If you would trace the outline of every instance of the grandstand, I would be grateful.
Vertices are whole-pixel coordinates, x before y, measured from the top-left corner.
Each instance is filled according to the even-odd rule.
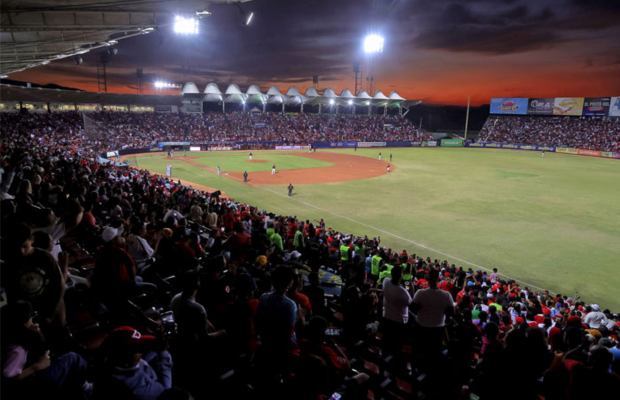
[[[269,38],[250,31],[223,31],[218,21],[209,25],[209,46],[232,37],[265,41],[260,57],[239,57],[248,47],[232,51],[240,71],[217,66],[218,47],[202,66],[191,57],[198,47],[188,46],[179,63],[156,57],[158,74],[183,77],[184,84],[158,82],[158,89],[181,88],[178,94],[155,95],[107,93],[106,64],[120,42],[146,35],[162,45],[166,27],[188,34],[187,26],[176,30],[176,21],[189,21],[190,34],[215,9],[246,28],[254,15],[242,0],[121,1],[23,0],[3,3],[2,77],[66,58],[79,67],[85,54],[96,51],[98,92],[22,87],[0,84],[0,264],[1,394],[2,399],[123,400],[255,399],[286,400],[568,400],[610,398],[620,391],[620,306],[617,264],[620,254],[620,97],[492,98],[489,116],[477,140],[423,129],[407,112],[422,101],[407,97],[412,85],[374,87],[380,61],[365,53],[366,65],[354,64],[354,91],[337,81],[345,64],[320,47],[332,40],[340,50],[360,28],[392,30],[419,50],[402,65],[421,64],[420,78],[434,67],[424,58],[434,53],[442,64],[454,64],[459,52],[470,58],[442,89],[480,85],[462,73],[486,71],[474,62],[492,54],[494,72],[512,85],[514,78],[497,63],[528,51],[559,46],[600,25],[610,29],[615,7],[574,3],[557,13],[541,6],[540,16],[521,4],[492,16],[486,5],[434,4],[418,14],[441,27],[430,32],[401,13],[397,18],[416,28],[388,25],[400,2],[373,1],[351,32],[345,23],[356,9],[337,2],[278,2],[265,21]],[[285,90],[272,82],[302,82],[304,78],[282,73],[264,79],[240,68],[285,61],[271,49],[280,47],[279,35],[311,42],[317,52],[293,49],[304,57],[282,65],[289,69],[315,57],[327,60],[325,88],[293,86]],[[569,40],[552,30],[578,21],[557,19],[583,6],[609,13],[604,21],[589,19],[587,29],[578,23]],[[286,7],[299,6],[305,12],[326,3],[338,20],[324,23],[285,16]],[[609,59],[598,56],[586,62],[601,71]],[[138,86],[125,85],[141,94],[144,72],[138,64]],[[374,33],[374,51],[383,52],[383,38]],[[498,30],[504,22],[525,35]],[[486,32],[496,32],[497,42],[485,42]],[[399,61],[386,56],[392,74]],[[606,49],[599,33],[596,51]],[[440,18],[426,13],[442,9]]]
[[[114,393],[132,392],[129,398],[153,398],[174,385],[200,399],[222,393],[237,398],[289,397],[302,385],[312,396],[337,392],[352,398],[366,398],[369,392],[377,398],[456,398],[464,385],[481,394],[493,390],[487,374],[497,367],[489,353],[506,336],[523,335],[523,344],[507,342],[505,354],[529,354],[523,361],[540,360],[540,372],[531,375],[523,364],[511,372],[520,379],[519,398],[557,390],[539,385],[539,378],[556,352],[572,350],[576,339],[564,343],[561,332],[587,328],[588,335],[577,339],[611,344],[620,331],[618,315],[596,305],[588,306],[575,296],[523,289],[515,280],[405,251],[399,253],[381,246],[380,239],[328,229],[323,222],[279,215],[202,190],[183,186],[179,181],[115,163],[97,164],[98,152],[113,149],[130,150],[162,141],[215,142],[273,139],[268,131],[246,133],[257,123],[282,128],[291,138],[279,137],[278,143],[303,143],[312,140],[390,143],[390,139],[421,141],[429,138],[398,116],[242,114],[172,114],[115,112],[3,113],[0,118],[5,159],[3,181],[3,284],[10,303],[2,309],[3,341],[35,351],[16,339],[30,310],[16,299],[30,301],[50,348],[57,356],[48,368],[75,365],[67,374],[73,379],[55,388],[69,399],[91,394],[107,399]],[[155,333],[154,352],[144,353],[152,368],[162,374],[146,392],[124,377],[119,362],[131,352],[126,336],[148,338]],[[425,299],[413,296],[430,286],[449,297],[447,340],[423,325]],[[37,271],[45,277],[37,291],[29,292],[20,277],[34,266],[35,257],[44,257],[50,268]],[[18,390],[26,396],[40,396],[40,386],[19,384],[13,372],[4,373],[3,391]],[[496,138],[502,118],[529,117],[500,117],[487,123],[485,140]],[[392,285],[407,299],[414,298],[412,310],[395,300]],[[326,361],[333,362],[329,381],[316,381]],[[89,363],[102,369],[84,384]],[[533,338],[548,339],[550,347],[531,347]],[[285,310],[268,304],[267,297],[288,304]],[[599,120],[574,119],[581,124],[601,124]],[[584,148],[600,146],[601,142],[577,143]],[[313,366],[327,352],[334,355]],[[197,133],[209,125],[208,137]],[[458,370],[446,380],[445,370]],[[556,378],[547,370],[544,381]],[[317,386],[304,386],[310,378]],[[421,341],[421,334],[435,335]],[[187,312],[197,313],[188,320]]]

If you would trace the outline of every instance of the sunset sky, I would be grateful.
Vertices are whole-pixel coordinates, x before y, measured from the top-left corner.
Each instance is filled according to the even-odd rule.
[[[202,91],[208,82],[217,82],[223,91],[228,83],[238,83],[244,91],[249,84],[258,84],[263,90],[275,84],[283,91],[294,85],[303,91],[312,84],[312,75],[319,75],[321,89],[332,87],[337,93],[346,88],[354,90],[353,63],[359,61],[363,70],[374,69],[375,87],[387,94],[396,89],[405,98],[422,100],[426,103],[463,105],[470,94],[474,105],[489,103],[490,97],[588,97],[620,95],[620,0],[258,0],[243,4],[244,10],[255,13],[251,26],[242,27],[240,13],[231,5],[211,5],[213,15],[201,21],[198,37],[179,36],[168,30],[122,41],[117,45],[119,51],[108,66],[108,92],[136,93],[135,69],[144,68],[146,93],[155,93],[151,83],[158,79],[179,83],[194,81]],[[97,91],[96,54],[86,54],[82,65],[77,66],[69,59],[10,75],[11,79],[43,84],[51,83],[92,91]],[[379,33],[385,37],[384,52],[370,60],[362,53],[362,38],[369,33]]]

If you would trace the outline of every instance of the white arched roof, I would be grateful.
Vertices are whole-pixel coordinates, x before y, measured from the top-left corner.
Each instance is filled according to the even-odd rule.
[[[217,84],[215,83],[209,83],[206,87],[204,91],[205,94],[221,94],[221,92]]]
[[[285,102],[286,102],[287,98],[283,95],[282,94],[278,94],[270,97],[267,103],[272,104],[281,104]]]
[[[350,92],[350,90],[349,89],[345,89],[341,92],[340,96],[341,98],[345,98],[347,99],[356,97]]]
[[[203,99],[203,101],[208,102],[213,102],[218,103],[222,101],[223,100],[223,96],[221,94],[213,93],[209,93],[208,95],[207,93]]]
[[[333,90],[334,89],[329,88],[325,90],[323,94],[323,97],[331,98],[335,98],[338,97]]]
[[[233,95],[242,94],[242,93],[238,85],[234,84],[230,84],[226,90],[226,94]]]
[[[291,87],[290,87],[286,93],[289,96],[300,96],[301,94],[297,87],[293,86]]]
[[[373,99],[377,99],[384,100],[388,99],[381,90],[377,90],[374,95],[373,98]]]
[[[371,99],[371,97],[365,90],[361,90],[358,95],[357,98],[360,99]]]
[[[194,82],[188,82],[184,84],[184,85],[181,92],[183,94],[196,94],[200,93],[198,89],[198,88]]]
[[[314,87],[311,87],[306,90],[305,96],[310,97],[314,97],[318,96],[318,92],[317,91]]]
[[[280,95],[282,94],[277,86],[274,85],[269,88],[267,92],[268,95]]]
[[[399,95],[396,91],[392,91],[389,95],[389,99],[394,100],[405,100],[404,98]]]
[[[345,106],[350,104],[375,107],[405,107],[421,103],[415,100],[406,100],[396,91],[392,91],[388,98],[381,90],[377,90],[372,97],[365,90],[361,90],[357,96],[348,89],[343,89],[338,96],[332,88],[326,88],[321,96],[314,87],[308,87],[303,96],[297,86],[290,86],[284,95],[277,86],[271,86],[264,95],[258,85],[250,85],[244,94],[237,84],[230,84],[223,94],[216,83],[212,82],[205,87],[203,101],[210,102],[240,103],[244,101],[247,103],[258,104],[262,103],[296,105],[304,104],[313,105],[327,105],[332,101],[338,105]],[[199,94],[197,86],[192,82],[188,82],[183,85],[182,94]]]
[[[260,89],[257,85],[251,85],[248,89],[246,93],[249,95],[262,95],[262,93]]]

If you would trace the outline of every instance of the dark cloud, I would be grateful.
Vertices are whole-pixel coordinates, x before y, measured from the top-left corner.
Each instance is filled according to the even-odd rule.
[[[559,38],[549,31],[539,29],[526,31],[516,28],[501,28],[497,29],[488,27],[484,28],[473,27],[459,30],[446,28],[422,34],[416,39],[416,44],[423,48],[449,50],[455,52],[473,52],[491,54],[505,54],[516,53],[552,47],[554,43],[560,42]]]
[[[444,0],[258,0],[241,5],[246,12],[255,12],[252,24],[247,27],[241,26],[241,16],[234,5],[213,4],[210,9],[213,14],[201,21],[198,37],[176,36],[169,28],[144,36],[123,40],[118,44],[119,52],[108,65],[108,81],[111,86],[136,90],[135,68],[144,68],[146,87],[157,78],[179,83],[193,81],[202,89],[209,82],[216,82],[225,87],[230,83],[268,87],[274,84],[298,85],[301,89],[312,85],[312,75],[319,75],[321,84],[332,85],[339,90],[353,80],[352,63],[365,61],[361,48],[362,37],[369,32],[381,32],[386,38],[384,57],[394,61],[390,68],[391,76],[379,78],[385,87],[416,88],[415,78],[420,64],[437,71],[459,72],[459,60],[469,63],[491,56],[535,52],[542,59],[538,67],[549,61],[544,51],[551,48],[578,67],[614,67],[616,59],[610,54],[619,54],[620,0]],[[69,80],[85,87],[96,87],[96,54],[86,54],[82,65],[76,66],[69,60],[57,62],[16,75],[37,77],[43,83],[61,83]],[[448,55],[455,65],[445,65],[444,57],[439,64],[425,50],[438,50]],[[418,65],[409,61],[419,56]],[[482,66],[475,74],[485,74]]]

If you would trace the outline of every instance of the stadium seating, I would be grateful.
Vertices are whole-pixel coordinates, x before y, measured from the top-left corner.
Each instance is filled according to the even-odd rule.
[[[620,151],[620,118],[563,117],[529,116],[489,116],[479,136],[481,142],[490,142],[546,146],[567,147],[581,149],[616,152]]]
[[[188,136],[232,141],[239,137],[297,141],[319,138],[326,140],[381,140],[419,137],[423,134],[401,119],[403,130],[395,134],[382,130],[383,117],[257,116],[270,129],[252,129],[256,117],[211,115],[196,117],[147,115],[101,114],[93,117],[111,131],[95,148],[92,139],[84,135],[81,115],[71,113],[46,115],[2,115],[2,285],[7,302],[0,310],[2,333],[2,395],[20,393],[22,398],[58,395],[68,399],[145,398],[193,398],[352,399],[470,398],[470,393],[485,398],[578,398],[586,392],[594,397],[618,393],[618,349],[619,315],[563,295],[532,291],[511,280],[405,252],[398,255],[361,235],[328,230],[323,223],[263,212],[253,206],[218,198],[146,171],[93,161],[93,152],[117,146],[141,146],[161,139],[178,140]],[[406,321],[397,326],[386,312],[396,306],[387,287],[402,267],[406,283],[400,290],[413,294],[428,287],[446,292],[455,303],[440,331],[437,353],[428,359],[430,345],[423,338],[421,299],[399,317]],[[334,273],[340,276],[339,284],[325,278]],[[433,288],[433,274],[440,274],[438,289]],[[303,246],[294,242],[296,231],[303,237]],[[508,119],[500,119],[496,126],[512,126]],[[128,376],[140,376],[143,386]],[[284,248],[274,245],[281,236]]]

